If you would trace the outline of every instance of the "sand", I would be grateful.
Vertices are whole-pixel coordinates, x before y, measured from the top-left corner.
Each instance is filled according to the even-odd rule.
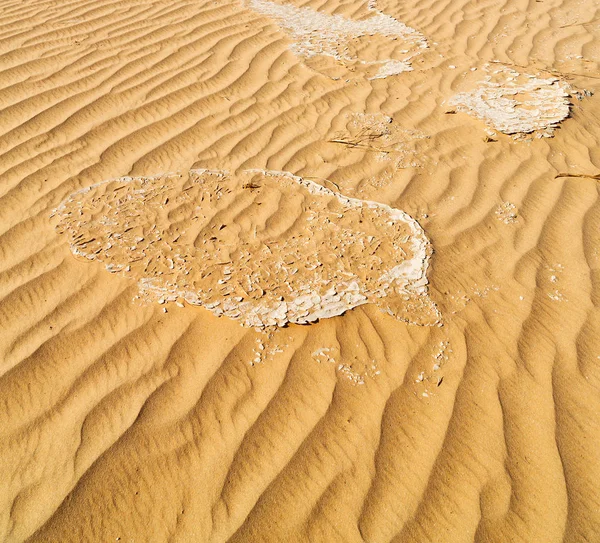
[[[594,0],[479,2],[473,0],[288,2],[172,0],[0,0],[0,540],[8,542],[502,542],[600,542],[600,198],[600,13]],[[216,279],[258,289],[257,300],[290,304],[300,288],[308,293],[281,322],[246,321],[239,306],[214,312],[202,276],[187,284],[186,275],[218,265],[222,252],[248,258]],[[228,172],[233,197],[206,204],[199,184],[186,204],[139,198],[127,176],[142,185],[161,178],[175,199],[188,187],[173,181],[195,171]],[[181,268],[163,244],[132,256],[150,233],[173,243],[180,228],[195,266]],[[83,213],[83,220],[66,221],[59,209],[76,194],[97,197]],[[417,274],[382,290],[381,275],[404,263]],[[205,228],[190,226],[201,213],[225,228],[212,241]],[[335,309],[313,321],[309,305],[315,292]],[[307,21],[332,30],[321,43],[305,29]],[[149,274],[164,288],[161,297],[139,288]],[[119,209],[136,211],[135,233],[127,233]],[[137,203],[122,207],[115,189],[120,186]],[[276,257],[256,257],[258,247],[277,247]],[[133,244],[107,247],[116,232]],[[374,201],[381,229],[363,207]],[[343,280],[343,271],[359,277],[358,289]],[[219,295],[246,302],[243,294],[225,289]],[[93,226],[103,242],[80,238]],[[316,256],[324,260],[323,273],[310,269]],[[337,284],[335,295],[320,285],[323,278]],[[319,244],[299,243],[318,231]],[[366,251],[371,236],[384,244]],[[197,305],[178,292],[195,292]],[[262,198],[269,212],[251,207]]]

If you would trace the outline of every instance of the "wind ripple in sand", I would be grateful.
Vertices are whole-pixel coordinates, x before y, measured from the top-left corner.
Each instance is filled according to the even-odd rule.
[[[437,309],[428,297],[426,273],[430,251],[429,243],[420,225],[404,212],[382,204],[344,197],[308,180],[282,172],[250,170],[233,176],[221,171],[191,170],[188,175],[166,174],[154,177],[123,178],[105,182],[72,194],[56,211],[60,219],[58,229],[68,233],[73,254],[104,262],[109,271],[127,273],[138,279],[141,297],[161,302],[185,302],[204,306],[215,314],[242,320],[244,325],[258,327],[310,322],[340,314],[359,305],[372,302],[401,319],[421,324],[436,324],[439,320]]]
[[[540,137],[551,137],[558,124],[570,115],[570,103],[568,99],[571,88],[567,83],[555,77],[540,78],[530,74],[523,74],[504,66],[495,70],[472,91],[460,93],[453,97],[449,104],[456,106],[457,110],[464,112],[484,121],[490,127],[506,134],[519,136],[535,132]]]
[[[390,16],[381,12],[374,7],[374,2],[369,4],[368,9],[372,16],[363,20],[353,20],[337,14],[332,15],[307,8],[280,4],[266,0],[249,0],[249,6],[256,12],[273,18],[289,35],[293,42],[290,49],[299,56],[307,58],[319,55],[330,56],[339,61],[354,62],[367,66],[379,66],[379,70],[369,79],[378,79],[412,70],[410,59],[427,47],[427,41],[421,33]],[[406,48],[399,52],[405,56],[402,60],[394,59],[369,60],[357,58],[360,53],[352,54],[350,50],[352,40],[376,35],[394,39],[400,38]]]

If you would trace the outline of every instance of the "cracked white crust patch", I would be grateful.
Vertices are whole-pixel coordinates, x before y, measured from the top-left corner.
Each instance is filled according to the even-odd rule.
[[[483,121],[491,128],[500,132],[518,137],[527,134],[535,133],[539,137],[551,137],[558,124],[570,115],[570,104],[569,99],[571,88],[567,83],[555,77],[543,78],[529,74],[520,73],[508,67],[496,64],[483,67],[490,73],[474,90],[457,94],[449,102],[458,111],[465,112]]]
[[[250,170],[230,175],[223,171],[193,170],[186,174],[165,174],[154,177],[127,177],[104,182],[73,194],[54,211],[60,220],[56,228],[68,236],[72,252],[87,259],[103,262],[109,271],[130,276],[138,281],[140,297],[148,301],[186,303],[203,306],[215,314],[241,320],[245,326],[262,327],[294,323],[303,324],[342,314],[350,309],[372,301],[399,319],[419,324],[439,324],[440,315],[427,293],[427,269],[431,249],[424,232],[418,223],[404,212],[379,203],[347,198],[311,181],[283,172]]]
[[[427,41],[421,33],[375,8],[375,2],[370,2],[368,6],[370,17],[359,20],[350,19],[338,14],[329,14],[304,7],[298,7],[288,4],[281,4],[267,0],[249,0],[248,6],[256,12],[274,19],[292,40],[290,50],[300,57],[307,58],[321,55],[331,57],[344,64],[353,64],[377,69],[368,79],[381,79],[413,69],[409,61],[422,50],[427,48]],[[377,36],[395,40],[401,40],[396,54],[403,58],[367,58],[360,47],[352,41]]]

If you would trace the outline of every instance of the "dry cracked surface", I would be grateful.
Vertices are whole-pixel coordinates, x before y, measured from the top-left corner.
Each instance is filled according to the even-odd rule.
[[[241,320],[244,325],[256,327],[285,326],[289,323],[303,324],[338,315],[368,302],[375,302],[397,318],[420,324],[439,324],[440,315],[428,296],[426,272],[431,251],[428,241],[419,223],[401,211],[379,203],[347,198],[311,181],[284,172],[244,171],[234,175],[219,171],[194,170],[184,174],[166,174],[150,178],[124,178],[99,184],[72,195],[55,210],[59,218],[58,231],[67,233],[72,252],[87,259],[103,262],[109,271],[123,273],[137,279],[140,297],[149,301],[185,303],[204,306],[215,314]]]
[[[483,121],[492,129],[521,138],[526,134],[534,133],[538,137],[551,137],[556,127],[569,116],[571,105],[568,97],[575,93],[567,83],[556,77],[542,77],[520,72],[502,65],[484,65],[483,71],[489,73],[474,90],[457,94],[448,102],[459,111],[466,112]]]

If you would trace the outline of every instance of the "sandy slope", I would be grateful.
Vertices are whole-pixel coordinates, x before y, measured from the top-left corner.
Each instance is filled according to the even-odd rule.
[[[593,0],[506,1],[438,0],[378,1],[377,8],[423,33],[430,47],[411,60],[414,70],[380,80],[328,57],[304,60],[291,53],[287,36],[272,20],[232,1],[172,0],[0,0],[0,539],[9,542],[155,541],[524,542],[600,542],[600,274],[600,203],[596,175],[600,172],[600,11]],[[73,257],[50,212],[73,191],[123,175],[147,176],[193,168],[230,169],[262,168],[287,171],[320,182],[327,177],[347,196],[379,201],[410,213],[423,227],[435,251],[429,271],[430,293],[444,317],[443,327],[420,327],[400,321],[368,304],[310,326],[294,325],[264,334],[197,307],[140,303],[133,280],[107,272],[102,264]],[[576,88],[599,92],[578,101],[553,137],[520,142],[500,133],[486,141],[486,124],[464,113],[451,114],[450,98],[477,85],[485,64],[495,60],[526,73],[557,74]],[[331,142],[349,138],[361,113],[390,115],[394,131],[384,137],[392,152]],[[327,0],[303,6],[359,19],[367,14],[365,3]],[[375,42],[368,55],[395,55],[399,46]],[[260,341],[268,345],[270,354],[252,365]]]

